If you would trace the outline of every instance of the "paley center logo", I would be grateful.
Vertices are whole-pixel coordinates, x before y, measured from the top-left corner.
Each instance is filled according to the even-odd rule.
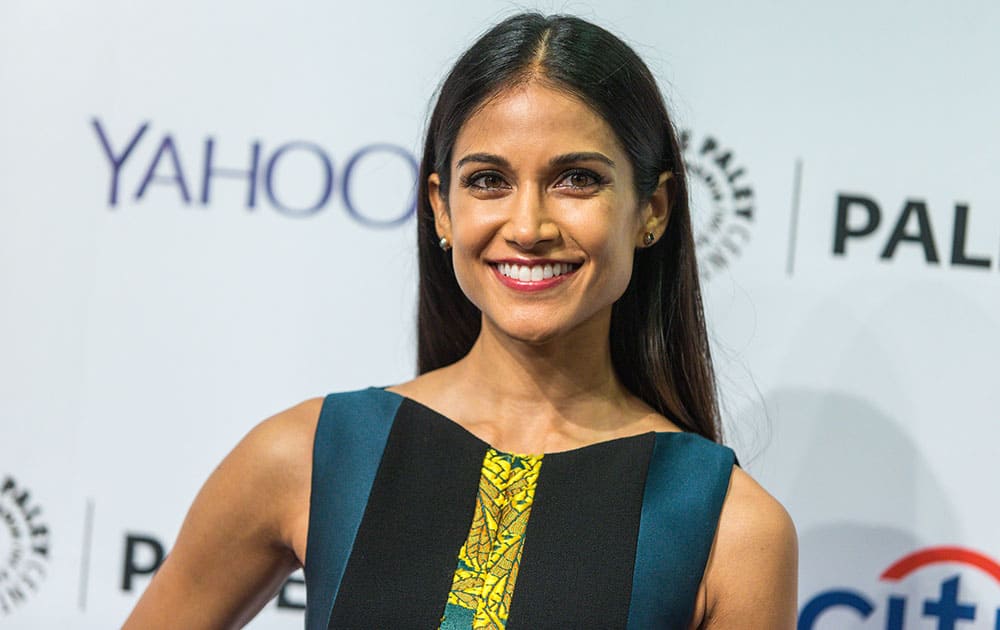
[[[692,223],[701,275],[704,280],[731,266],[742,253],[750,241],[755,211],[755,196],[746,169],[731,149],[725,147],[713,136],[696,137],[686,130],[679,134],[688,176]]]
[[[149,120],[122,132],[119,125],[111,125],[95,116],[90,121],[101,156],[108,170],[107,205],[114,210],[126,203],[133,205],[142,204],[151,195],[190,207],[208,208],[223,186],[230,193],[241,190],[243,208],[249,212],[266,205],[281,215],[295,218],[312,217],[326,209],[336,200],[350,218],[366,227],[378,228],[393,227],[407,221],[414,213],[418,162],[408,149],[389,143],[372,143],[353,149],[340,167],[328,149],[313,141],[293,140],[271,146],[259,140],[222,142],[210,134],[199,142],[181,141],[175,134],[155,132]]]
[[[799,614],[798,630],[808,630],[824,628],[883,628],[887,630],[910,630],[915,629],[958,630],[980,628],[992,630],[1000,628],[1000,564],[980,552],[965,548],[942,546],[918,550],[890,564],[880,575],[877,588],[883,594],[875,595],[848,588],[831,589],[816,594],[805,603]],[[965,584],[980,585],[973,595]]]
[[[6,475],[0,483],[0,617],[10,614],[36,591],[45,577],[49,558],[49,530],[42,517],[40,505],[32,499],[29,490],[20,485],[12,475]]]
[[[911,197],[904,200],[899,211],[878,201],[874,195],[841,192],[836,195],[832,253],[836,257],[859,256],[853,249],[866,243],[881,244],[877,249],[879,260],[889,262],[908,249],[920,255],[927,266],[947,266],[952,269],[971,269],[988,270],[994,267],[994,259],[991,254],[969,244],[970,239],[978,235],[979,245],[983,247],[982,221],[973,223],[971,203],[956,202],[950,215],[942,208],[938,208],[936,224],[932,219],[931,206],[925,199]],[[942,238],[942,225],[946,235],[950,229],[951,238]],[[871,257],[876,253],[870,250],[859,255]]]

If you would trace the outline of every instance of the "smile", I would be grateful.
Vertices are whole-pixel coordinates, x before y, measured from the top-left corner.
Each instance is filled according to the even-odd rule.
[[[567,263],[559,263],[529,266],[506,263],[499,263],[494,265],[502,276],[523,282],[535,282],[570,273],[576,270],[578,265]]]
[[[502,283],[511,288],[524,291],[534,291],[546,289],[560,284],[567,279],[579,268],[579,264],[567,263],[549,263],[530,265],[500,262],[491,265]]]

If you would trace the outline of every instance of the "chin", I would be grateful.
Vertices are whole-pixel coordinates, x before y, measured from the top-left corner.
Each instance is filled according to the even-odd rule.
[[[552,316],[536,315],[522,318],[513,319],[492,320],[489,325],[496,333],[525,344],[535,346],[541,346],[567,334],[570,329],[565,326],[552,326]]]
[[[543,331],[513,331],[508,333],[509,337],[524,344],[534,346],[543,346],[554,339],[559,338],[559,333],[551,330],[545,330]]]

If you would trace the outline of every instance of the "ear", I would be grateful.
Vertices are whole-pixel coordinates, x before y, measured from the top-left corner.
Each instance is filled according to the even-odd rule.
[[[669,220],[670,208],[670,197],[667,185],[673,174],[667,170],[659,175],[657,185],[650,198],[645,204],[641,211],[639,232],[636,236],[637,247],[649,247],[652,243],[646,241],[646,234],[653,233],[653,244],[660,239],[665,231]]]
[[[447,204],[442,195],[440,178],[437,173],[431,173],[428,178],[428,197],[434,214],[435,226],[436,232],[439,238],[447,238],[450,243],[452,240],[450,213],[449,215]]]

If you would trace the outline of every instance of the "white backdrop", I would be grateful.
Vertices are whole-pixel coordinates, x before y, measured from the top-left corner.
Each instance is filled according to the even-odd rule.
[[[7,0],[0,7],[0,626],[7,628],[104,628],[119,625],[145,585],[158,552],[168,551],[195,491],[219,460],[257,421],[309,396],[408,379],[414,367],[415,224],[405,217],[414,183],[413,164],[433,90],[454,58],[488,25],[516,10],[510,3],[345,3],[299,2],[45,3]],[[780,0],[766,3],[571,2],[526,5],[595,19],[633,44],[658,76],[680,127],[686,130],[709,313],[731,442],[750,472],[787,506],[800,531],[802,628],[1000,628],[1000,514],[992,466],[1000,456],[996,365],[1000,348],[1000,153],[999,6],[991,2],[840,2],[824,7]],[[250,625],[255,628],[300,628],[303,587],[295,582]]]

